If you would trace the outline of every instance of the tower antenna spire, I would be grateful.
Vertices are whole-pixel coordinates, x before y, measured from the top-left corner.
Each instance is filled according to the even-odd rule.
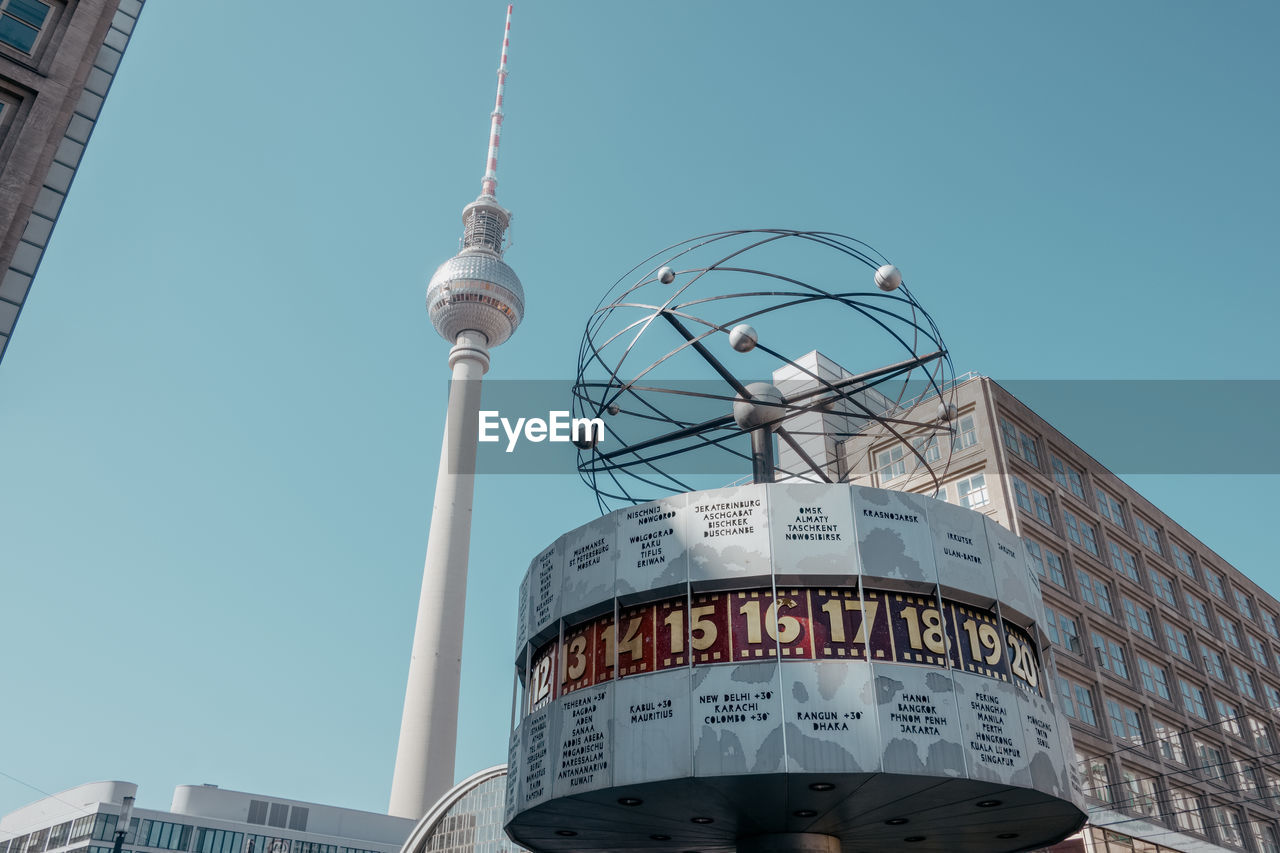
[[[497,163],[502,125],[504,115],[503,106],[505,87],[507,75],[507,58],[512,10],[513,6],[508,4],[500,61],[497,73],[497,89],[494,109],[491,115],[491,127],[485,173],[482,181],[481,196],[496,200],[497,174]]]
[[[485,171],[480,196],[463,210],[464,232],[462,242],[464,252],[470,250],[490,253],[500,258],[504,250],[505,233],[512,215],[496,201],[497,167],[501,133],[504,116],[504,98],[507,73],[507,57],[512,9],[512,5],[508,5],[502,47],[494,109],[491,114],[491,124]]]

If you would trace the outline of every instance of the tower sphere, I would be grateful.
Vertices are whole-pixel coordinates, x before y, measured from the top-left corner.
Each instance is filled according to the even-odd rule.
[[[897,289],[902,283],[901,273],[897,267],[891,264],[886,264],[881,266],[875,271],[874,278],[876,284],[879,289],[886,292],[890,292]]]
[[[524,302],[523,288],[516,274],[501,258],[483,249],[465,249],[441,265],[432,276],[427,290],[426,303],[434,328],[452,344],[461,332],[471,330],[484,334],[490,347],[500,345],[513,334],[523,318]]]

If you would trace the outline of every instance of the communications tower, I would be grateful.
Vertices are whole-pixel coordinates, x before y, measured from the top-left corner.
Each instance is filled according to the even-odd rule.
[[[489,350],[510,338],[523,317],[524,293],[516,273],[501,259],[510,214],[496,199],[498,153],[502,124],[511,10],[508,5],[485,170],[480,196],[463,209],[462,249],[438,268],[429,282],[426,303],[434,327],[452,346],[448,359],[452,374],[445,427],[389,808],[389,814],[418,820],[453,785],[467,571],[477,447],[477,422],[482,377],[489,367]]]

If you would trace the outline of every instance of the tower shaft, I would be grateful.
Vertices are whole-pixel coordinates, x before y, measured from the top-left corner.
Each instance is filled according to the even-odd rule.
[[[477,428],[482,376],[489,364],[485,336],[463,331],[449,356],[452,372],[445,429],[434,500],[388,814],[414,819],[422,817],[436,800],[452,787],[454,778],[463,631],[477,447]]]

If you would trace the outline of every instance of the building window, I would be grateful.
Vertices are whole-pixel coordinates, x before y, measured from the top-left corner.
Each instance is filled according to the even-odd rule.
[[[0,0],[0,41],[27,54],[32,53],[46,24],[50,22],[52,9],[51,5],[40,0]]]
[[[1029,488],[1026,481],[1016,475],[1012,475],[1012,481],[1014,486],[1015,498],[1017,505],[1028,514],[1033,513],[1033,507],[1030,496]]]
[[[1168,649],[1171,653],[1176,655],[1188,662],[1192,662],[1193,660],[1189,642],[1189,638],[1186,632],[1166,622],[1164,626],[1164,632]]]
[[[1219,729],[1238,738],[1243,737],[1240,721],[1240,712],[1238,708],[1221,699],[1216,699],[1215,704],[1218,715],[1218,719],[1220,724]]]
[[[1017,430],[1010,422],[1003,418],[999,418],[999,424],[1003,442],[1007,450],[1016,455],[1021,456],[1021,451],[1017,436]]]
[[[1039,468],[1038,452],[1036,439],[1004,418],[999,420],[1002,437],[1005,445],[1008,450],[1034,467]]]
[[[1132,813],[1147,817],[1158,817],[1157,793],[1154,779],[1148,775],[1140,775],[1132,771],[1125,770],[1122,774],[1122,783],[1126,796],[1125,802],[1119,805]]]
[[[305,807],[293,806],[290,811],[289,826],[289,830],[306,831],[309,814],[309,809]]]
[[[88,815],[75,819],[72,823],[68,840],[69,844],[78,842],[91,837],[95,822],[95,815]]]
[[[1124,679],[1128,678],[1128,672],[1127,659],[1124,648],[1119,644],[1095,632],[1092,636],[1093,643],[1099,666],[1103,669],[1111,672]]]
[[[1043,492],[1033,487],[1032,494],[1037,519],[1049,527],[1053,527],[1053,519],[1048,496]]]
[[[1176,609],[1176,598],[1172,580],[1166,576],[1157,572],[1151,572],[1150,575],[1155,595],[1157,599]]]
[[[71,827],[71,822],[65,822],[54,827],[50,830],[47,848],[51,850],[65,845],[69,836]],[[3,844],[0,842],[0,849],[3,849]]]
[[[196,853],[241,853],[244,833],[201,827],[197,829]]]
[[[1104,580],[1092,578],[1087,572],[1077,570],[1077,576],[1082,600],[1097,607],[1108,615],[1113,615],[1113,610],[1109,586]]]
[[[1252,822],[1253,836],[1257,850],[1261,853],[1280,853],[1280,841],[1277,837],[1275,827],[1269,823],[1255,818]]]
[[[138,845],[162,849],[184,851],[189,849],[193,827],[189,825],[144,819],[139,824],[136,831],[134,843]]]
[[[1151,613],[1148,609],[1125,596],[1122,600],[1122,605],[1125,615],[1126,623],[1131,630],[1139,632],[1154,642],[1155,638],[1154,626]]]
[[[957,483],[957,498],[959,505],[971,509],[985,505],[989,503],[989,497],[984,474],[976,474],[961,480]]]
[[[1266,724],[1263,720],[1251,716],[1247,718],[1247,724],[1250,736],[1256,751],[1260,754],[1268,755],[1274,752],[1273,742]]]
[[[293,842],[293,853],[338,853],[339,849],[337,845],[325,844],[318,842],[302,841],[301,840]]]
[[[1029,514],[1033,513],[1037,519],[1049,527],[1053,528],[1053,519],[1048,496],[1043,492],[1033,487],[1028,487],[1027,483],[1014,474],[1012,478],[1014,484],[1015,496],[1018,506]]]
[[[1090,523],[1079,520],[1074,514],[1063,508],[1063,516],[1066,523],[1068,538],[1074,543],[1084,548],[1095,556],[1100,556],[1099,550],[1096,539],[1096,531]]]
[[[1046,548],[1044,552],[1045,562],[1048,568],[1050,580],[1061,587],[1066,588],[1067,584],[1062,557],[1053,550]]]
[[[1090,524],[1082,522],[1080,526],[1080,531],[1083,538],[1083,542],[1085,549],[1095,556],[1100,558],[1100,554],[1099,547],[1096,540],[1095,528]]]
[[[1251,672],[1238,665],[1233,665],[1233,672],[1239,692],[1250,699],[1257,700],[1257,693],[1254,680]]]
[[[1063,677],[1059,676],[1059,687],[1064,713],[1071,717],[1093,726],[1097,725],[1091,690],[1086,686],[1069,681]]]
[[[1190,617],[1192,621],[1204,628],[1210,628],[1207,606],[1205,602],[1188,592],[1184,594]]]
[[[1185,712],[1208,722],[1208,716],[1203,689],[1180,678],[1179,683]]]
[[[1245,760],[1235,759],[1233,765],[1239,789],[1249,800],[1257,796],[1260,789],[1256,768]]]
[[[1134,746],[1141,746],[1143,742],[1142,728],[1138,710],[1122,704],[1111,698],[1106,701],[1111,732],[1118,742],[1126,742]]]
[[[1278,629],[1276,617],[1271,613],[1261,608],[1261,618],[1264,629],[1269,635],[1276,639],[1280,639],[1280,633],[1278,633]]]
[[[1222,577],[1207,567],[1203,567],[1203,572],[1207,588],[1218,598],[1224,601],[1226,600],[1225,589]]]
[[[247,822],[251,824],[261,825],[265,825],[267,816],[268,802],[257,800],[250,800]]]
[[[118,819],[118,815],[106,813],[99,813],[96,815],[92,837],[95,840],[106,841],[113,841]]]
[[[1241,645],[1237,629],[1236,623],[1230,619],[1218,614],[1219,622],[1223,637],[1229,644],[1235,648],[1240,649]]]
[[[1246,593],[1239,589],[1233,588],[1232,590],[1238,612],[1246,618],[1251,620],[1254,618],[1253,609]]]
[[[1244,838],[1239,813],[1236,809],[1224,806],[1214,806],[1213,812],[1220,839],[1225,843],[1240,847],[1244,847]]]
[[[1152,722],[1154,735],[1160,755],[1164,760],[1186,765],[1186,755],[1180,730],[1173,724],[1153,718]]]
[[[1069,491],[1081,500],[1085,500],[1085,493],[1080,472],[1064,463],[1057,455],[1051,454],[1050,456],[1054,479],[1060,486]]]
[[[1057,553],[1046,547],[1042,548],[1038,543],[1030,540],[1024,540],[1026,545],[1030,561],[1037,574],[1064,588],[1066,587],[1065,571],[1063,566],[1062,559]]]
[[[1172,701],[1166,669],[1143,657],[1138,656],[1138,666],[1142,682],[1145,689],[1163,699]]]
[[[904,449],[902,445],[897,445],[893,447],[879,452],[876,457],[876,463],[879,470],[879,479],[883,483],[904,475],[906,471],[906,463],[904,459]]]
[[[1212,780],[1220,779],[1226,775],[1224,755],[1222,750],[1198,738],[1193,738],[1193,745],[1197,761],[1197,766],[1202,777]]]
[[[1163,555],[1158,536],[1158,529],[1135,514],[1134,521],[1139,540],[1151,550],[1158,555]]]
[[[1264,641],[1252,634],[1246,635],[1250,650],[1251,657],[1259,664],[1265,667],[1270,666],[1269,656]]]
[[[955,433],[952,440],[952,451],[956,452],[967,448],[976,445],[977,441],[974,417],[970,414],[960,419],[955,429]]]
[[[1120,502],[1100,488],[1095,488],[1099,513],[1122,529],[1125,528],[1123,512]]]
[[[292,844],[290,839],[253,834],[248,834],[245,841],[244,853],[289,853]]]
[[[1111,565],[1119,573],[1129,578],[1136,583],[1141,583],[1140,575],[1137,568],[1135,555],[1115,542],[1108,542]]]
[[[1034,467],[1039,468],[1039,464],[1036,440],[1032,437],[1023,432],[1019,431],[1019,435],[1022,447],[1022,458]]]
[[[1054,644],[1061,644],[1061,641],[1058,626],[1058,614],[1050,607],[1045,604],[1045,613],[1046,621],[1045,628],[1050,640]]]
[[[1091,798],[1105,802],[1111,802],[1111,787],[1109,767],[1104,757],[1087,756],[1077,751],[1076,755],[1078,765],[1081,769],[1083,780],[1083,792]]]
[[[268,816],[267,824],[273,827],[284,828],[287,824],[288,805],[279,803],[271,803]]]
[[[1175,564],[1180,571],[1194,580],[1196,577],[1190,554],[1176,543],[1171,543],[1171,547],[1173,554]]]
[[[1206,672],[1213,677],[1225,683],[1227,679],[1223,660],[1220,654],[1202,643],[1200,649]]]
[[[1045,608],[1046,616],[1047,632],[1054,643],[1061,645],[1070,651],[1078,654],[1082,651],[1079,639],[1079,629],[1075,620],[1063,614],[1059,614],[1046,604]]]
[[[1169,812],[1175,823],[1180,830],[1194,832],[1201,835],[1205,834],[1204,822],[1202,817],[1199,797],[1183,789],[1169,787]]]

